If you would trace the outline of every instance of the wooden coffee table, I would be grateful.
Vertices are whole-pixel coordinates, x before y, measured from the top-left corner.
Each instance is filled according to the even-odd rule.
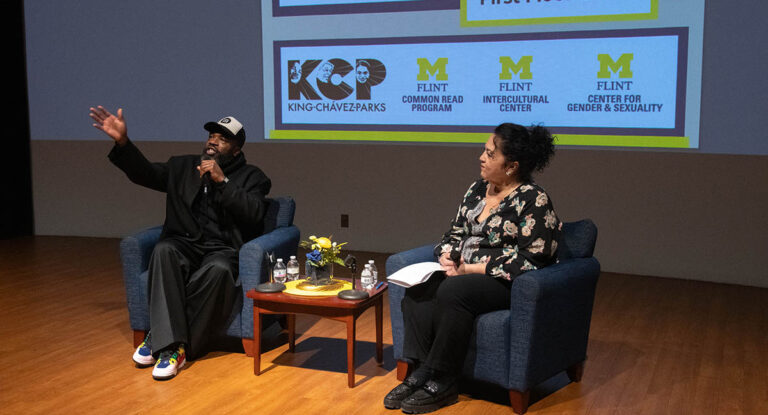
[[[376,361],[382,364],[383,358],[382,325],[383,303],[383,293],[388,289],[385,281],[379,289],[369,290],[370,297],[362,300],[343,300],[336,296],[328,297],[320,297],[300,296],[281,293],[263,293],[253,290],[247,291],[247,297],[253,300],[254,339],[253,343],[254,375],[260,375],[261,333],[261,315],[266,314],[287,314],[289,345],[289,352],[295,352],[295,314],[310,314],[343,322],[347,324],[347,358],[348,388],[354,387],[355,338],[357,318],[371,306],[375,306],[376,342]]]

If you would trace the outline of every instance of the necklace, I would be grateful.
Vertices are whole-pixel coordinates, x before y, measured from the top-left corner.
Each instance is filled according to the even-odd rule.
[[[491,195],[492,190],[495,186],[489,182],[489,186],[486,192],[486,199],[492,199],[490,200],[498,199],[497,204],[502,200],[514,192],[518,188],[520,187],[521,183],[514,183],[510,184],[510,188],[507,192],[503,190]]]
[[[501,191],[495,194],[491,195],[490,193],[493,189],[493,185],[489,181],[489,186],[486,192],[486,196],[484,200],[486,205],[488,209],[488,214],[494,214],[497,210],[502,200],[503,200],[515,191],[522,183],[516,183],[511,185],[511,189],[508,191]]]

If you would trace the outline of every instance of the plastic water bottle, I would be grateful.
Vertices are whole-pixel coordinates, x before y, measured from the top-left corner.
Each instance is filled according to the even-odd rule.
[[[287,276],[286,265],[282,262],[282,258],[278,258],[276,263],[273,269],[273,276],[274,282],[279,283],[285,283]]]
[[[300,269],[299,263],[296,258],[296,256],[290,256],[290,259],[287,264],[287,281],[293,281],[299,279],[299,267]]]
[[[378,280],[378,275],[377,268],[374,263],[374,260],[369,260],[368,263],[370,266],[373,278],[373,282],[374,286],[377,284]]]
[[[368,290],[373,288],[375,284],[373,277],[373,274],[371,269],[370,264],[365,264],[365,268],[361,273],[361,284],[362,288]]]

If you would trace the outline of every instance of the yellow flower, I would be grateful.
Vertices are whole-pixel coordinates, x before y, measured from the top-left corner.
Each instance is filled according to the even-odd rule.
[[[328,249],[332,247],[332,245],[331,240],[325,237],[321,237],[316,239],[316,241],[319,246],[324,249]]]

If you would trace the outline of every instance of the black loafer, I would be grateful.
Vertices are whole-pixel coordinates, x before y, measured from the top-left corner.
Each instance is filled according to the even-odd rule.
[[[456,403],[458,400],[458,383],[457,378],[452,377],[441,381],[430,380],[420,389],[413,393],[401,402],[401,408],[404,413],[413,414],[417,414],[433,412],[442,407]]]
[[[401,409],[401,402],[416,391],[426,383],[426,379],[422,379],[412,376],[408,376],[404,381],[389,392],[384,399],[384,406],[388,409]]]

